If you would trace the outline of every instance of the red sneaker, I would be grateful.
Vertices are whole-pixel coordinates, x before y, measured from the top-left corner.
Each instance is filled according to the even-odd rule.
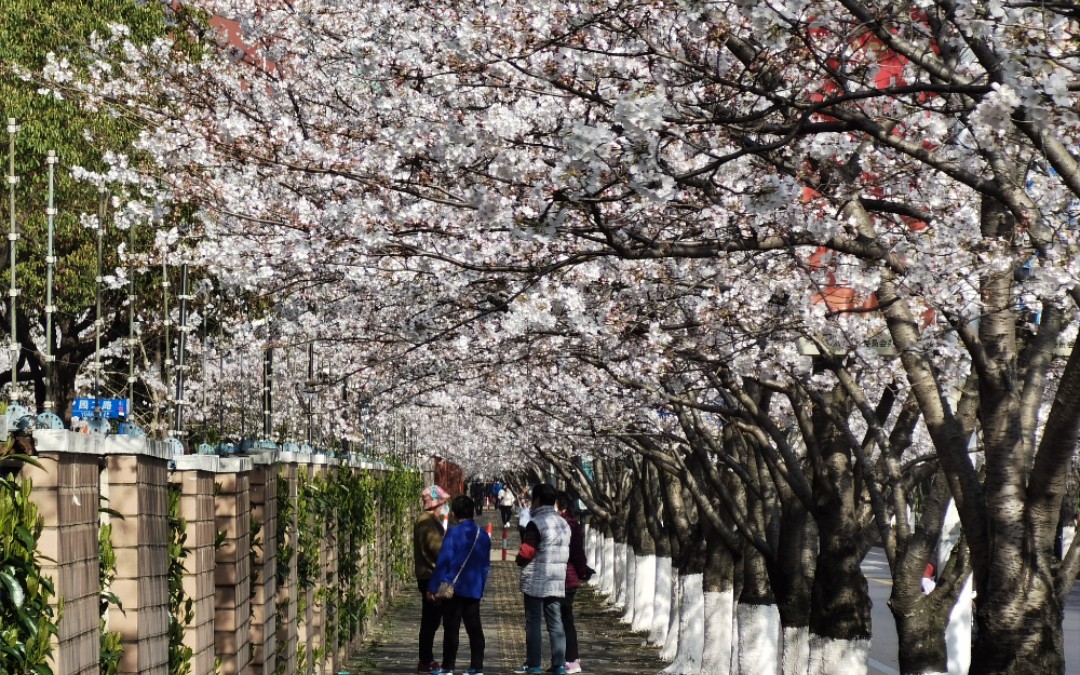
[[[435,661],[429,662],[419,662],[417,667],[416,672],[421,673],[432,673],[440,670],[440,666],[439,662]]]

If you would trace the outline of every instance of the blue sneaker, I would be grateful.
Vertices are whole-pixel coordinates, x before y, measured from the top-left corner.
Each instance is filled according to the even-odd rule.
[[[454,675],[453,668],[447,669],[441,667],[434,671],[431,671],[430,675]]]
[[[466,671],[465,670],[463,675],[483,675],[482,669],[478,669],[473,667],[469,667]]]
[[[526,664],[521,666],[520,666],[513,671],[513,673],[518,674],[541,674],[544,672],[541,666],[529,666]]]
[[[567,675],[567,671],[566,667],[562,666],[553,667],[551,671],[554,675]]]

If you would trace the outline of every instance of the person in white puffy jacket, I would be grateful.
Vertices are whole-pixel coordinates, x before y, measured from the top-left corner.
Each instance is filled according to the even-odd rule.
[[[503,525],[504,528],[508,526],[511,520],[513,507],[516,501],[513,491],[508,487],[504,486],[499,492],[497,496],[498,507],[500,512]]]
[[[571,534],[570,527],[555,508],[557,493],[553,486],[542,483],[533,487],[529,521],[525,528],[523,539],[516,561],[521,569],[521,589],[524,595],[526,622],[526,663],[513,672],[518,673],[542,673],[542,646],[541,615],[546,625],[551,648],[552,672],[558,675],[566,673],[565,660],[566,638],[561,618],[561,601],[565,594],[565,581]]]

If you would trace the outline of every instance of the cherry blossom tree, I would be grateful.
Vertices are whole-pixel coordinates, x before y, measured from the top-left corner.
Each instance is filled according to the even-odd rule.
[[[1077,358],[1058,359],[1056,347],[1075,334],[1075,213],[1080,177],[1071,149],[1076,140],[1074,16],[1061,6],[937,1],[901,5],[838,0],[782,3],[574,3],[534,7],[488,2],[392,5],[208,0],[194,5],[236,19],[250,50],[239,60],[222,50],[179,59],[167,40],[140,49],[117,32],[100,50],[123,67],[90,69],[81,79],[55,61],[44,72],[54,90],[81,94],[90,105],[123,107],[152,121],[139,147],[156,158],[148,171],[203,208],[201,253],[207,266],[240,282],[286,294],[278,309],[285,317],[308,305],[322,339],[354,348],[336,356],[387,407],[412,405],[447,386],[488,391],[507,429],[523,428],[540,377],[586,393],[645,374],[655,384],[574,406],[588,394],[557,394],[548,419],[578,411],[595,426],[624,430],[671,399],[661,394],[692,351],[705,355],[730,378],[711,394],[735,397],[774,378],[787,403],[754,419],[744,398],[737,409],[758,432],[783,415],[804,450],[767,462],[775,436],[739,458],[743,467],[785,474],[769,483],[803,501],[815,524],[817,576],[810,595],[838,601],[813,605],[811,661],[820,670],[858,662],[870,630],[854,538],[872,521],[903,588],[895,598],[901,627],[915,635],[939,620],[957,586],[944,584],[935,607],[911,600],[911,579],[944,517],[941,492],[924,512],[921,535],[908,532],[903,472],[908,440],[890,445],[888,388],[895,388],[920,419],[913,455],[931,452],[959,512],[979,598],[974,672],[1061,672],[1061,606],[1080,565],[1080,546],[1058,559],[1053,546],[1078,431]],[[549,371],[569,349],[605,367],[557,379]],[[713,526],[732,527],[732,511],[709,518],[709,497],[698,492],[694,507]],[[899,357],[886,361],[866,344],[886,332]],[[941,667],[939,649],[904,665],[911,672]],[[798,337],[817,344],[818,360],[797,351]],[[950,571],[962,577],[966,555],[961,546]],[[974,433],[984,465],[980,473],[968,443]],[[809,495],[799,487],[798,470],[814,477]],[[751,588],[775,591],[760,573]],[[738,532],[753,541],[752,518]]]

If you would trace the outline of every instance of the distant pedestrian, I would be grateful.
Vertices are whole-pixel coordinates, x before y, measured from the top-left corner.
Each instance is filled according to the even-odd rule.
[[[584,538],[582,528],[574,516],[572,506],[574,502],[566,492],[558,491],[556,501],[556,509],[566,522],[570,529],[569,558],[566,566],[565,595],[560,603],[561,617],[566,640],[566,673],[580,673],[582,669],[579,655],[577,634],[573,608],[576,592],[582,582],[587,582],[594,572],[588,565],[584,545]]]
[[[521,568],[521,587],[524,597],[526,621],[526,663],[516,669],[515,673],[543,673],[541,615],[546,625],[550,643],[553,674],[562,675],[566,673],[566,640],[561,617],[560,603],[565,594],[565,583],[571,534],[569,524],[556,512],[556,489],[552,486],[541,482],[532,489],[531,514],[516,561]]]
[[[453,500],[451,511],[457,523],[447,533],[427,590],[427,599],[433,601],[441,583],[452,583],[454,588],[453,597],[442,600],[444,637],[441,669],[434,672],[446,675],[453,675],[458,650],[460,625],[464,622],[470,645],[470,667],[463,672],[467,675],[482,675],[486,643],[480,617],[480,604],[491,566],[490,556],[491,542],[489,537],[474,520],[474,500],[462,494]]]
[[[484,501],[484,495],[485,487],[483,483],[479,481],[474,481],[470,486],[470,495],[474,502],[475,506],[475,514],[478,515],[482,514]]]
[[[440,664],[434,660],[433,650],[434,638],[443,616],[441,603],[427,597],[428,588],[443,544],[444,532],[441,515],[450,496],[439,485],[431,485],[422,491],[422,505],[424,510],[415,521],[413,534],[414,566],[418,589],[422,597],[421,618],[419,634],[419,661],[416,672],[423,673],[430,673],[439,671]]]
[[[508,527],[512,517],[513,507],[516,501],[512,490],[507,487],[503,487],[499,493],[497,499],[502,522],[504,528]]]
[[[531,512],[530,508],[532,500],[531,494],[527,488],[523,488],[519,500],[519,514],[518,519],[519,541],[524,542],[525,534],[525,529],[531,518]]]

